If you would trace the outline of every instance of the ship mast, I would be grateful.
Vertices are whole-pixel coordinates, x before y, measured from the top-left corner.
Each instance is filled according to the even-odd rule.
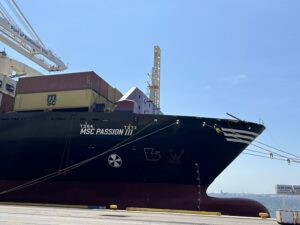
[[[148,82],[149,97],[151,101],[152,101],[154,105],[153,114],[159,114],[160,112],[160,65],[161,51],[159,46],[157,45],[155,46],[154,47],[154,64],[152,68],[151,77],[150,76],[151,80],[150,83]]]

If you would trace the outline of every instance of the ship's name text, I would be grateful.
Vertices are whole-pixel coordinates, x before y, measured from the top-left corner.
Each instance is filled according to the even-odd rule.
[[[94,126],[90,124],[86,123],[84,124],[80,124],[80,135],[116,135],[123,136],[121,135],[127,136],[131,136],[136,128],[136,126],[132,126],[131,124],[123,126],[125,127],[123,128],[94,128]]]

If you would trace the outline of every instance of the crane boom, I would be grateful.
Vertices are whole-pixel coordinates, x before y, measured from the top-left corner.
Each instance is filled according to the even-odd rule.
[[[0,41],[4,43],[40,66],[45,69],[49,71],[61,71],[66,69],[67,67],[51,50],[46,48],[20,9],[17,5],[14,0],[7,0],[7,5],[11,12],[15,13],[15,16],[27,31],[27,34],[19,27],[13,18],[5,8],[1,2],[0,5]]]
[[[18,16],[22,22],[29,32],[31,32],[32,36],[36,38],[43,47],[45,47],[43,43],[36,32],[35,31],[27,19],[18,6],[15,1],[16,0],[11,0],[12,3],[14,8],[17,9],[16,12],[17,15],[21,14],[19,15],[21,16]],[[5,0],[8,2],[9,2],[9,0]]]
[[[3,51],[1,52],[0,53],[0,75],[7,75],[12,78],[16,77],[31,76],[42,76],[42,74],[34,69],[30,67],[25,64],[18,61],[10,58],[5,55],[7,54]]]

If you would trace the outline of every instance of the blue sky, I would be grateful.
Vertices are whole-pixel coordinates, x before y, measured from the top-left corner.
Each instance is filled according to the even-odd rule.
[[[68,72],[93,70],[124,93],[135,85],[146,91],[146,82],[153,63],[153,46],[159,44],[162,51],[161,74],[161,108],[165,114],[189,115],[208,117],[226,117],[227,112],[245,120],[256,122],[263,120],[267,128],[258,140],[300,156],[299,142],[300,112],[300,62],[300,18],[299,13],[300,1],[294,0],[285,1],[281,0],[213,0],[209,1],[193,0],[153,0],[149,1],[133,0],[122,1],[118,0],[58,0],[30,0],[24,1],[16,0],[18,4],[45,44],[61,57],[69,66]],[[218,177],[208,191],[219,192],[274,193],[275,184],[300,184],[300,164],[282,162],[242,154]],[[27,60],[6,47],[7,53],[23,61]]]

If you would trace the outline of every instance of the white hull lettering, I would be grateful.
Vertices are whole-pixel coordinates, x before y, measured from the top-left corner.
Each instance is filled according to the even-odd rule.
[[[98,128],[96,132],[96,135],[123,135],[124,129],[104,129]]]
[[[129,136],[133,135],[134,131],[135,129],[136,131],[136,126],[133,126],[130,124],[126,126],[125,124],[123,129],[117,128],[93,128],[95,127],[91,124],[85,123],[84,124],[80,124],[80,135],[106,135],[125,136]]]

